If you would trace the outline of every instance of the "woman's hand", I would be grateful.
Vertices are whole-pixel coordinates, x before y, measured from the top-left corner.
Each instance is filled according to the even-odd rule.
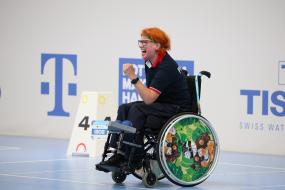
[[[136,75],[135,73],[135,70],[132,64],[124,64],[123,67],[123,72],[132,80],[138,77]]]

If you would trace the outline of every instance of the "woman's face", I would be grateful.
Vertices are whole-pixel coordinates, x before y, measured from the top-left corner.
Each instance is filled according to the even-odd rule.
[[[139,47],[140,48],[142,57],[145,61],[149,60],[153,62],[156,57],[157,53],[156,50],[160,49],[159,48],[159,44],[154,42],[147,37],[145,36],[141,36],[141,39],[138,41]]]

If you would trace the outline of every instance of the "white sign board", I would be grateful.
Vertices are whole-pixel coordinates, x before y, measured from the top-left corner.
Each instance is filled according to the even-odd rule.
[[[114,119],[114,108],[115,102],[111,92],[83,92],[81,95],[80,102],[74,124],[73,129],[68,148],[67,153],[68,156],[74,155],[81,156],[88,156],[92,157],[102,155],[104,149],[104,145],[107,138],[107,131],[108,121],[104,121],[106,117],[111,117],[111,119]]]

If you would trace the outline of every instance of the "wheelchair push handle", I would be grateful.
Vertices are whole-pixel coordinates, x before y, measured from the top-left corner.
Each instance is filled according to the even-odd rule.
[[[178,67],[178,71],[185,77],[189,76],[188,75],[188,71],[182,68],[183,67]],[[200,77],[203,75],[207,76],[207,78],[210,78],[211,77],[211,73],[207,71],[200,71],[197,76],[201,76]]]
[[[212,77],[211,76],[211,73],[207,71],[201,71],[201,73],[200,71],[198,75],[200,75],[200,76],[204,75],[208,78]]]

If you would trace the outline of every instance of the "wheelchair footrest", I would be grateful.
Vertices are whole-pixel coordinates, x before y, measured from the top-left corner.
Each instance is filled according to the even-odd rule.
[[[110,166],[106,165],[96,164],[96,170],[102,171],[107,173],[108,172],[118,172],[122,170],[118,167],[114,166]]]
[[[121,124],[117,122],[111,122],[113,121],[109,122],[108,129],[109,131],[116,132],[121,132],[123,131],[127,133],[136,133],[136,128],[126,125]]]

